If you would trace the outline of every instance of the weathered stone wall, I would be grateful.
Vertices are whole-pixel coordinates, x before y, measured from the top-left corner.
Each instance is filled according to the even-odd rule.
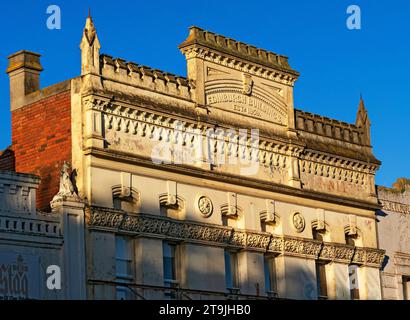
[[[404,299],[405,284],[402,277],[410,277],[410,185],[408,180],[404,179],[399,179],[402,183],[396,183],[394,188],[378,187],[378,197],[383,207],[377,212],[378,220],[378,228],[379,246],[386,250],[386,256],[383,264],[382,273],[382,286],[384,299]]]

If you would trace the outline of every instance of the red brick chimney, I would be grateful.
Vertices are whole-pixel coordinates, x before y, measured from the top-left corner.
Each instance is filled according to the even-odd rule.
[[[42,210],[47,210],[53,197],[59,190],[59,173],[64,161],[71,161],[71,81],[69,80],[40,90],[40,73],[43,69],[40,62],[40,55],[29,51],[20,51],[9,56],[9,65],[6,72],[10,75],[10,108],[12,115],[12,144],[11,148],[15,157],[15,168],[16,172],[36,174],[42,178],[37,194],[37,207]]]

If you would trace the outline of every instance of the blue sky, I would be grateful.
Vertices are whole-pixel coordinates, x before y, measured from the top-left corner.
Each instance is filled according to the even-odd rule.
[[[410,177],[410,171],[407,160],[410,156],[409,121],[410,82],[408,74],[410,70],[410,2],[404,0],[376,1],[331,0],[315,1],[294,0],[248,1],[92,1],[56,1],[28,0],[2,3],[2,17],[0,24],[2,32],[0,69],[5,71],[7,67],[7,56],[16,51],[24,49],[41,53],[44,70],[41,76],[42,87],[80,75],[80,57],[79,44],[87,12],[90,6],[102,47],[100,52],[181,75],[186,75],[185,60],[177,47],[187,36],[189,26],[194,25],[269,50],[288,56],[291,66],[302,74],[295,87],[295,106],[299,109],[354,123],[360,94],[362,92],[372,124],[372,143],[375,154],[383,163],[376,177],[376,183],[389,186],[400,176]],[[4,149],[11,143],[8,76],[4,73],[0,78],[0,149]],[[360,5],[362,30],[350,30],[346,27],[347,7],[353,4]],[[53,4],[60,5],[62,16],[61,30],[48,30],[46,8]]]

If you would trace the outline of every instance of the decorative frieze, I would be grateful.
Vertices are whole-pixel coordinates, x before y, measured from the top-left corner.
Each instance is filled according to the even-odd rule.
[[[299,162],[301,180],[306,189],[321,191],[325,191],[331,193],[339,193],[348,194],[356,198],[368,198],[374,188],[374,175],[378,167],[375,165],[341,158],[331,155],[327,155],[316,152],[310,150],[306,150],[300,155]]]
[[[386,200],[382,199],[379,199],[383,207],[383,210],[396,212],[406,214],[410,214],[410,205],[408,204],[400,203]]]
[[[268,247],[267,250],[270,252],[282,253],[284,250],[284,239],[279,237],[272,237]]]
[[[371,248],[360,248],[356,247],[355,250],[352,260],[352,263],[359,264],[367,265],[377,267],[381,266],[382,263],[384,259],[384,253],[382,250]]]
[[[172,131],[178,130],[181,134],[181,143],[188,144],[190,139],[195,139],[196,134],[206,134],[208,130],[214,130],[214,128],[205,124],[201,124],[169,118],[168,116],[140,110],[119,104],[96,98],[86,98],[83,103],[90,108],[103,112],[104,116],[105,129],[118,131],[135,135],[139,135],[146,137],[156,138],[157,140],[166,141],[172,138]],[[263,164],[268,165],[273,164],[282,167],[286,167],[287,156],[300,157],[299,164],[302,172],[360,184],[365,184],[365,174],[373,174],[377,171],[377,166],[358,161],[348,160],[328,155],[318,153],[311,150],[303,152],[303,148],[296,146],[283,144],[259,138],[259,161]],[[250,143],[250,137],[244,140],[242,136],[230,131],[226,134],[221,136],[215,134],[213,138],[216,150],[220,150],[219,144],[224,144],[228,151],[232,151],[232,142],[237,141],[239,146],[242,142]]]
[[[300,256],[308,257],[313,259],[317,259],[319,253],[321,248],[321,243],[317,241],[313,240],[302,239],[294,238],[284,238],[283,252],[284,254]]]
[[[384,252],[383,254],[378,250],[370,248],[366,248],[368,249],[365,249],[365,263],[366,265],[375,266],[380,266],[382,263],[384,259]]]
[[[93,97],[86,97],[83,102],[87,110],[91,109],[102,113],[104,136],[107,148],[149,156],[157,163],[179,163],[195,165],[202,165],[205,160],[224,171],[223,166],[229,164],[243,164],[241,168],[256,163],[256,177],[270,179],[277,183],[292,185],[292,178],[302,181],[304,190],[316,190],[318,185],[327,187],[316,191],[341,192],[351,194],[353,198],[367,199],[372,189],[373,177],[378,165],[371,164],[305,149],[299,146],[270,140],[258,136],[257,139],[251,134],[232,129],[215,128],[207,123],[200,123],[188,120],[181,121],[160,113],[144,111],[121,103]],[[141,138],[148,140],[146,144],[141,143]]]
[[[250,231],[246,232],[247,237],[246,240],[246,247],[249,248],[256,249],[260,249],[264,252],[268,246],[270,241],[271,241],[271,235],[266,233],[248,232]]]
[[[351,246],[333,244],[323,243],[322,249],[321,249],[319,258],[322,260],[328,260],[345,263],[349,263],[352,259],[355,249],[354,247],[349,247]]]
[[[300,164],[301,172],[319,176],[332,178],[332,179],[345,181],[356,184],[363,185],[366,183],[366,174],[376,174],[377,166],[356,161],[342,159],[329,155],[323,155],[319,153],[310,151],[307,151],[301,155]]]
[[[384,251],[380,249],[352,247],[346,245],[333,243],[324,243],[315,240],[282,236],[277,236],[264,232],[251,231],[216,225],[176,220],[167,217],[141,214],[129,214],[125,212],[111,209],[94,207],[86,207],[86,221],[89,228],[105,230],[111,232],[122,232],[153,237],[172,239],[176,241],[185,241],[203,243],[210,245],[225,246],[245,249],[255,251],[267,251],[287,255],[296,256],[313,259],[321,259],[347,263],[363,264],[379,268],[384,256]]]

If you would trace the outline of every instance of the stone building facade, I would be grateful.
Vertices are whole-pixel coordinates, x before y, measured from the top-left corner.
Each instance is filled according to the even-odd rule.
[[[377,188],[379,198],[383,208],[377,212],[378,224],[378,228],[379,246],[387,251],[382,268],[382,287],[383,299],[396,300],[410,300],[410,203],[410,179],[399,178],[392,188],[380,187]]]
[[[0,171],[0,300],[33,299],[85,299],[85,279],[84,260],[80,260],[84,253],[84,241],[80,235],[84,232],[76,217],[80,217],[84,210],[84,204],[76,203],[69,207],[67,201],[64,207],[55,202],[55,213],[42,212],[36,209],[36,193],[41,179],[35,175],[17,173],[10,171]],[[51,283],[55,283],[53,279],[61,284],[60,289],[47,285],[48,278]],[[48,267],[59,267],[59,272]]]
[[[195,298],[328,299],[381,299],[380,266],[385,255],[378,245],[375,213],[379,209],[374,178],[380,163],[373,155],[370,140],[370,122],[363,101],[360,102],[355,125],[294,109],[293,89],[299,73],[291,68],[286,57],[194,27],[190,28],[188,37],[179,47],[187,62],[187,77],[181,77],[100,53],[100,43],[92,19],[88,16],[81,41],[81,76],[40,90],[39,78],[42,68],[38,54],[23,50],[9,57],[13,150],[16,171],[38,174],[42,178],[38,192],[37,206],[54,214],[71,216],[84,231],[84,281],[87,299]],[[62,189],[60,171],[63,166],[73,182]],[[77,242],[83,238],[78,228]]]

